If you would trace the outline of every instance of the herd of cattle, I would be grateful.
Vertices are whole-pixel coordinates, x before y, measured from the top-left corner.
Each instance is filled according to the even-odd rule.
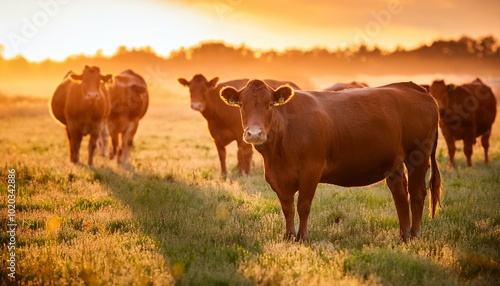
[[[455,166],[455,141],[463,139],[467,165],[471,166],[472,146],[480,136],[487,164],[489,139],[496,114],[496,101],[491,89],[479,79],[460,86],[445,83],[441,80],[435,81],[429,86],[421,86],[411,82],[395,83],[375,88],[356,82],[334,85],[322,91],[303,91],[295,84],[287,81],[238,79],[219,83],[217,77],[210,80],[199,74],[189,80],[178,78],[179,84],[189,88],[192,109],[200,112],[207,120],[208,128],[217,148],[223,177],[227,175],[225,147],[234,140],[238,146],[238,169],[240,174],[249,174],[253,149],[257,150],[263,157],[266,180],[279,198],[286,221],[286,238],[308,241],[307,223],[312,201],[318,183],[327,183],[342,186],[366,186],[385,179],[394,199],[399,220],[401,239],[405,241],[420,234],[424,203],[427,192],[425,178],[430,167],[430,213],[433,218],[440,203],[442,182],[435,156],[439,125],[448,146],[450,165]],[[81,74],[69,73],[57,88],[51,100],[52,115],[65,126],[70,147],[70,159],[74,164],[79,161],[79,150],[83,135],[90,135],[88,163],[91,167],[97,145],[101,146],[104,154],[116,159],[119,165],[128,165],[130,161],[130,150],[140,120],[147,111],[149,99],[146,83],[142,77],[129,69],[115,76],[102,75],[99,68],[86,66]],[[294,221],[295,208],[294,195],[299,192],[297,207],[300,223],[296,232]],[[108,151],[109,135],[112,140]]]

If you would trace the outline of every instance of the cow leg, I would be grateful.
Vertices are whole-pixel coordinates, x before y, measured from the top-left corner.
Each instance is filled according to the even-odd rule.
[[[418,166],[414,166],[413,172],[409,173],[408,184],[408,188],[410,199],[412,216],[411,237],[419,237],[420,235],[423,210],[427,193],[426,184],[425,180],[427,171],[429,167],[427,162]]]
[[[488,164],[489,160],[488,154],[489,144],[489,139],[491,135],[491,127],[487,132],[482,135],[481,140],[482,146],[484,150],[484,160],[485,164]]]
[[[470,167],[472,166],[472,161],[471,159],[473,151],[473,145],[475,141],[475,139],[473,138],[467,138],[465,139],[464,140],[464,153],[466,157],[467,161],[467,166]]]
[[[294,219],[295,211],[294,200],[294,196],[293,192],[292,194],[280,195],[278,192],[278,195],[281,205],[283,213],[285,217],[286,229],[285,235],[285,239],[289,240],[293,240],[296,236],[295,226]]]
[[[411,233],[410,230],[410,218],[408,198],[408,193],[406,177],[404,170],[403,163],[398,168],[387,177],[386,180],[387,185],[390,190],[394,200],[399,221],[400,229],[400,236],[405,243],[409,238]]]
[[[252,146],[249,144],[247,144],[242,141],[238,142],[238,164],[239,174],[242,175],[247,175],[250,173],[251,161],[252,156],[253,152]]]
[[[226,161],[226,151],[225,146],[222,145],[216,142],[216,146],[218,153],[219,158],[221,167],[221,174],[224,178],[225,177],[227,176]]]
[[[133,129],[130,137],[128,141],[128,145],[130,150],[132,150],[134,146],[133,142],[135,134],[136,134],[138,128],[139,122],[135,122],[134,124],[134,128]]]
[[[109,147],[108,149],[109,141],[109,130],[107,122],[104,122],[101,127],[101,131],[99,137],[97,141],[98,149],[100,151],[100,155],[104,157],[109,157]]]
[[[121,149],[122,151],[120,155],[120,163],[123,165],[128,165],[130,162],[130,145],[131,139],[133,136],[133,131],[136,130],[135,125],[135,123],[131,122],[125,131],[122,135],[121,145]]]
[[[310,212],[311,205],[315,194],[318,183],[319,183],[322,171],[323,166],[308,166],[304,169],[309,171],[301,172],[299,179],[299,194],[297,204],[297,210],[299,217],[300,222],[299,229],[297,234],[296,241],[301,241],[308,242],[309,240],[308,229],[307,225]]]
[[[69,129],[66,125],[65,131],[66,129],[66,133],[68,140],[69,149],[70,153],[69,151],[70,162],[73,162],[74,164],[73,160],[72,151],[71,136],[69,130]]]
[[[456,150],[455,142],[453,138],[449,138],[445,137],[445,138],[447,145],[449,157],[449,166],[453,168],[456,166],[455,163],[455,158],[454,158]]]
[[[82,135],[80,131],[77,129],[73,129],[68,131],[69,136],[70,140],[70,161],[75,164],[79,162],[79,151],[82,139]]]
[[[88,147],[88,164],[91,168],[93,165],[93,157],[96,149],[97,143],[100,133],[100,128],[95,128],[91,131]]]
[[[110,135],[111,135],[111,151],[109,155],[110,155],[109,159],[113,160],[116,158],[117,154],[117,148],[119,141],[118,143],[119,139],[118,136],[119,136],[118,132],[117,132],[113,130]]]

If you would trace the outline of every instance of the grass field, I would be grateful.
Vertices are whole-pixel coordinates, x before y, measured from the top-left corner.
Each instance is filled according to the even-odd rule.
[[[189,97],[161,100],[153,98],[151,106],[139,129],[132,154],[133,170],[122,170],[106,158],[96,157],[94,170],[82,165],[70,165],[65,130],[50,117],[46,101],[16,97],[3,97],[0,109],[0,185],[1,193],[0,242],[0,282],[7,284],[10,235],[7,231],[7,185],[8,169],[16,170],[16,282],[21,285],[352,285],[498,285],[500,278],[500,123],[496,122],[491,145],[491,164],[484,167],[482,150],[478,144],[474,149],[474,168],[466,168],[461,146],[457,155],[458,169],[449,169],[444,139],[439,142],[438,159],[444,181],[443,208],[433,221],[424,216],[422,237],[404,244],[400,241],[397,216],[391,195],[384,183],[358,188],[345,188],[329,185],[320,185],[314,199],[309,224],[311,243],[307,245],[283,241],[284,221],[278,199],[264,180],[261,155],[255,152],[252,175],[241,178],[236,175],[236,147],[231,145],[228,152],[228,166],[233,171],[225,180],[220,177],[216,151],[201,115],[189,109]],[[87,159],[86,143],[79,152],[83,163]]]

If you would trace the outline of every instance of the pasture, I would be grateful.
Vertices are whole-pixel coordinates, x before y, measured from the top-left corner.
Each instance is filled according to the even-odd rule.
[[[7,180],[9,168],[16,171],[16,282],[22,285],[355,285],[498,285],[500,276],[500,122],[496,120],[491,141],[490,165],[484,167],[482,149],[479,144],[474,145],[473,168],[466,168],[461,141],[458,145],[456,169],[449,169],[446,145],[440,133],[438,160],[443,179],[444,193],[442,208],[433,221],[425,214],[422,229],[422,237],[404,244],[400,241],[397,215],[390,192],[383,182],[360,188],[345,188],[329,185],[320,185],[313,201],[309,224],[311,243],[306,245],[284,241],[284,220],[278,199],[264,179],[260,154],[254,153],[251,176],[238,178],[236,164],[236,147],[233,142],[228,151],[228,179],[221,178],[217,153],[201,115],[189,109],[189,96],[156,98],[152,94],[150,109],[140,124],[131,155],[132,170],[122,169],[106,158],[95,157],[94,169],[70,163],[64,128],[50,117],[46,99],[40,99],[4,96],[0,98],[0,151],[1,227],[0,282],[7,283],[9,253],[7,247],[10,237],[7,231]],[[80,151],[81,161],[86,162],[88,136]]]

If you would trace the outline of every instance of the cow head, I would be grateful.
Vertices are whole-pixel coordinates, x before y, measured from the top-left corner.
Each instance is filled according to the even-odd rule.
[[[196,111],[203,112],[207,105],[207,98],[211,89],[214,89],[219,79],[220,78],[216,77],[209,81],[201,74],[196,74],[191,81],[187,81],[186,79],[182,78],[178,78],[179,83],[184,86],[188,87],[190,91],[191,103],[191,108]]]
[[[243,139],[250,144],[262,144],[266,142],[270,131],[273,114],[273,108],[287,103],[294,95],[294,89],[287,84],[280,86],[276,89],[273,89],[263,81],[259,80],[251,80],[240,91],[233,87],[227,86],[220,90],[220,96],[225,103],[231,106],[238,106],[240,109],[242,123],[244,130]]]
[[[83,73],[79,75],[77,74],[71,73],[70,77],[74,80],[81,81],[84,97],[86,99],[95,99],[99,97],[100,93],[101,86],[101,82],[106,83],[110,81],[112,77],[110,74],[106,75],[101,75],[99,67],[94,66],[88,67],[90,66],[85,66]]]
[[[138,80],[135,76],[131,76],[127,74],[121,74],[114,77],[114,88],[120,90],[120,92],[115,92],[114,95],[121,98],[114,98],[115,104],[124,104],[130,108],[134,108],[138,105],[143,102],[147,93],[147,88],[142,80]]]
[[[433,81],[430,87],[430,94],[435,98],[438,103],[440,113],[442,113],[447,109],[449,100],[448,95],[448,93],[453,90],[450,90],[453,85],[451,85],[447,86],[443,80],[437,80]]]

